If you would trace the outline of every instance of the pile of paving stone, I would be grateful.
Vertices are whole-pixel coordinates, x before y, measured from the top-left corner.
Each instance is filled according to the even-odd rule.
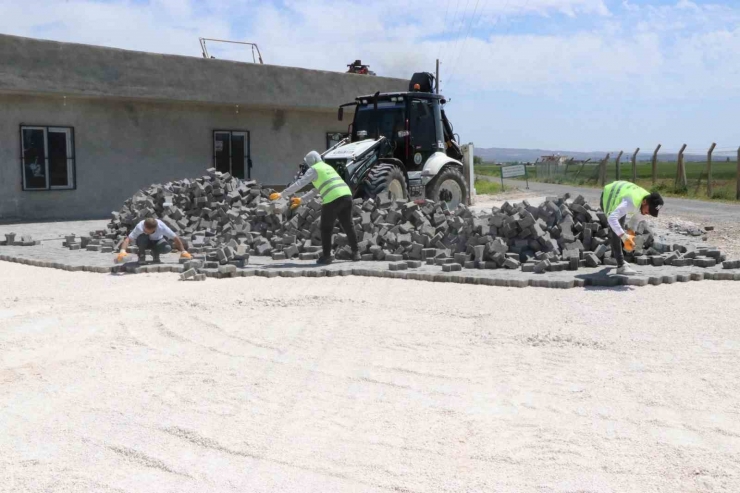
[[[708,226],[700,227],[693,223],[682,221],[676,221],[674,222],[669,222],[668,226],[671,231],[681,235],[695,237],[704,237],[706,240],[706,233],[714,230],[714,226]]]
[[[514,269],[540,273],[616,264],[608,240],[608,223],[605,214],[580,196],[571,201],[569,196],[549,197],[538,207],[524,201],[477,213],[462,205],[452,212],[443,204],[429,201],[403,202],[381,195],[372,200],[354,200],[354,216],[362,260],[388,261],[392,270],[417,267],[424,263],[442,266],[442,270],[452,272],[463,268]],[[228,269],[245,267],[251,255],[270,256],[275,260],[293,259],[316,260],[320,251],[320,202],[316,198],[291,211],[286,199],[269,201],[270,190],[252,181],[244,181],[211,169],[206,176],[151,186],[128,199],[121,210],[114,213],[107,230],[92,232],[89,237],[67,238],[65,243],[71,247],[111,253],[139,221],[147,217],[158,217],[189,244],[189,250],[196,257],[185,267],[184,279],[200,279],[202,269],[224,269],[223,276],[229,277]],[[639,264],[710,267],[726,259],[716,248],[697,249],[658,242],[643,221],[636,229],[636,250],[627,259]],[[349,259],[351,254],[346,235],[336,229],[334,249],[337,259]],[[129,246],[130,253],[138,253],[135,246]]]
[[[5,235],[5,241],[0,241],[0,245],[7,246],[32,246],[39,245],[41,241],[34,241],[31,235],[23,235],[19,237],[16,233],[9,233]]]

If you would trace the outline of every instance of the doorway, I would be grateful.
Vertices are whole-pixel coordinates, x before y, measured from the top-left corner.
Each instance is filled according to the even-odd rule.
[[[251,179],[251,170],[252,169],[250,131],[222,130],[215,130],[213,133],[213,164],[217,171],[224,173],[229,173],[236,178],[245,179]]]

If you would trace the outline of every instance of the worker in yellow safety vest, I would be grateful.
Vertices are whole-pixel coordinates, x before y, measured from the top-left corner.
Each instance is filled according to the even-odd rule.
[[[617,274],[628,275],[637,274],[625,260],[622,247],[629,252],[635,250],[634,231],[624,231],[625,217],[630,213],[646,215],[657,217],[665,201],[658,192],[650,192],[630,182],[624,181],[615,181],[605,187],[601,197],[601,203],[602,209],[607,216],[610,228],[609,237],[613,256],[617,262]]]
[[[270,200],[277,200],[283,196],[287,197],[311,183],[316,189],[301,198],[293,198],[291,208],[297,208],[304,200],[308,200],[318,193],[321,197],[322,204],[320,225],[323,253],[316,263],[320,265],[329,265],[333,260],[331,253],[333,228],[338,218],[341,227],[346,235],[352,252],[352,261],[360,261],[357,238],[354,228],[352,217],[352,193],[349,187],[332,167],[324,162],[320,154],[316,151],[311,151],[304,158],[304,162],[307,166],[306,170],[300,178],[281,193],[274,193],[270,195]]]

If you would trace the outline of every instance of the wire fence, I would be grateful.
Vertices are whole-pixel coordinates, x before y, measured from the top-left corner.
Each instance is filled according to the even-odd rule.
[[[714,143],[708,149],[682,147],[676,150],[666,150],[659,146],[647,153],[638,148],[628,154],[622,151],[610,152],[602,158],[578,160],[559,156],[545,156],[534,163],[528,163],[530,179],[546,182],[587,185],[592,184],[602,186],[614,180],[623,180],[632,181],[652,190],[696,197],[729,200],[740,200],[740,147],[718,147]]]

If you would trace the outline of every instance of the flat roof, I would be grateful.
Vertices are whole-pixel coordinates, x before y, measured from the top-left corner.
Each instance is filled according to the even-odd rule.
[[[370,93],[404,91],[409,81],[402,79],[249,63],[175,55],[159,54],[80,44],[51,41],[0,34],[0,93],[63,95],[73,97],[96,97],[178,102],[226,104],[272,108],[294,108],[310,110],[336,109],[339,104],[354,101],[358,95]]]

